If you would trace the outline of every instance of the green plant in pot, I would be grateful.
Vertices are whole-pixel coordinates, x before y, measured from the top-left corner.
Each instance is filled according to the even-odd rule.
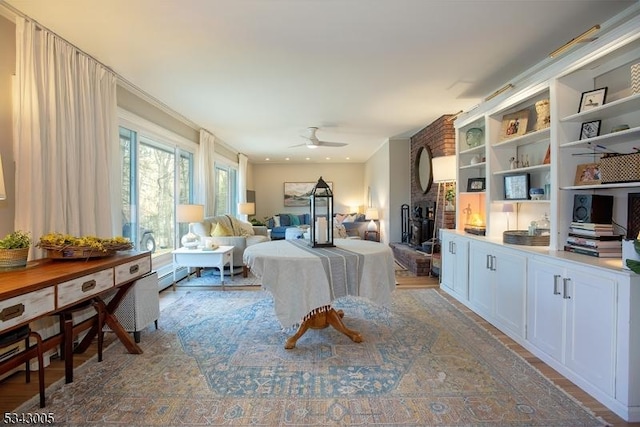
[[[18,230],[8,234],[2,239],[0,239],[0,269],[7,269],[27,266],[26,265],[29,251],[32,241],[30,233]]]
[[[455,209],[454,203],[455,199],[456,193],[455,185],[451,185],[453,186],[448,187],[445,193],[444,197],[446,202],[445,209],[446,210],[451,210]]]
[[[626,262],[627,267],[637,274],[640,274],[640,261],[635,260],[631,259],[627,259]],[[633,242],[634,248],[637,253],[640,254],[640,232],[638,236]]]

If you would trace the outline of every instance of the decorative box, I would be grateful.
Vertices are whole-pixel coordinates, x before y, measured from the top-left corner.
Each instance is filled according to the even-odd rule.
[[[629,154],[624,154],[603,156],[600,160],[601,183],[635,182],[640,180],[640,153],[633,153]]]

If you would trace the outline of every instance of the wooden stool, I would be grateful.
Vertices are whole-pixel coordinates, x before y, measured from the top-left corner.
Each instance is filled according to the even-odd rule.
[[[45,386],[43,357],[42,340],[39,334],[30,330],[29,324],[14,330],[0,334],[0,348],[4,348],[24,340],[25,349],[17,353],[0,363],[0,375],[18,367],[21,363],[25,363],[25,370],[26,382],[29,383],[31,374],[30,365],[30,360],[37,356],[38,364],[38,373],[40,404],[40,408],[45,407]],[[35,345],[30,345],[30,338],[34,338],[36,342]]]
[[[92,299],[65,309],[63,311],[56,313],[59,317],[60,323],[60,331],[62,335],[62,341],[60,349],[60,357],[65,363],[65,382],[69,383],[73,381],[73,341],[74,337],[73,326],[74,328],[73,317],[74,313],[85,310],[92,306],[96,309],[96,313],[93,326],[97,328],[98,346],[98,361],[102,362],[103,342],[103,332],[102,332],[105,316],[103,309],[103,305],[99,304],[96,300]]]

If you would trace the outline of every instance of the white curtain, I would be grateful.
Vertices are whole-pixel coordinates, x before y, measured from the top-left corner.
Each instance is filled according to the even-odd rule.
[[[14,81],[14,156],[16,164],[16,200],[15,229],[30,231],[36,241],[41,235],[51,232],[109,237],[122,234],[118,224],[114,224],[114,212],[118,212],[120,183],[116,160],[119,147],[117,128],[116,77],[112,72],[49,32],[22,18],[16,18],[16,77]]]
[[[240,204],[246,202],[247,178],[247,173],[248,157],[243,154],[238,154],[239,164],[238,189],[239,194],[238,200]],[[248,222],[248,215],[243,214],[241,219]]]
[[[215,154],[214,150],[215,146],[215,136],[204,129],[200,129],[200,134],[198,164],[198,200],[197,202],[204,205],[205,217],[210,217],[214,215],[215,207]]]

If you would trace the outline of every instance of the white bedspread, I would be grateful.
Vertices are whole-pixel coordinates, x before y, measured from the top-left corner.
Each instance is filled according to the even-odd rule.
[[[257,277],[261,278],[263,288],[269,291],[274,297],[276,316],[283,327],[289,327],[299,323],[311,310],[330,304],[331,300],[328,279],[320,258],[306,250],[286,240],[277,240],[253,245],[245,249],[243,258],[245,263]],[[364,262],[361,281],[358,288],[358,296],[367,298],[377,304],[384,306],[389,305],[391,292],[395,289],[395,280],[393,254],[390,248],[385,244],[366,240],[335,239],[334,243],[337,247],[364,255]]]

